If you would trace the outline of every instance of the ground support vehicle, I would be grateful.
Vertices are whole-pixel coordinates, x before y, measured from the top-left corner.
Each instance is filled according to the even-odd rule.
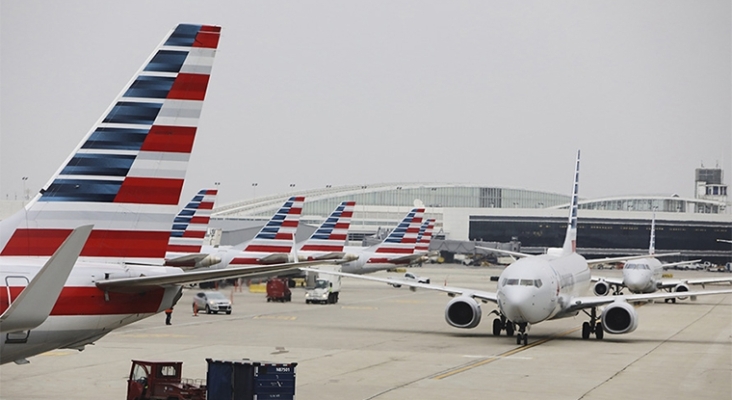
[[[314,281],[314,285],[306,290],[305,299],[307,304],[313,303],[330,304],[334,304],[338,302],[340,289],[341,289],[341,277],[337,275],[328,274],[328,271],[333,271],[340,272],[340,266],[323,266],[316,274]],[[309,274],[313,274],[311,271]]]
[[[267,300],[268,302],[272,301],[287,302],[291,301],[291,291],[289,287],[289,279],[285,278],[271,278],[267,280],[266,286]]]
[[[165,362],[132,360],[132,364],[127,387],[127,400],[206,400],[206,386],[202,380],[195,381],[181,378],[182,362]]]

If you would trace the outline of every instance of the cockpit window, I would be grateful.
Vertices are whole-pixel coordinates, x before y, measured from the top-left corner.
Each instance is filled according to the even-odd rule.
[[[501,286],[507,286],[505,285],[514,286],[518,285],[523,286],[529,286],[542,287],[542,281],[538,279],[510,279],[504,278],[501,283]]]
[[[626,269],[633,270],[650,270],[650,269],[649,265],[645,264],[626,264],[625,267]]]

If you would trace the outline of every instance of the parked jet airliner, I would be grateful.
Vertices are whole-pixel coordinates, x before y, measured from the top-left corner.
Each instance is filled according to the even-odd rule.
[[[0,363],[27,363],[26,358],[57,348],[81,349],[116,329],[153,315],[174,305],[181,295],[182,285],[187,283],[284,271],[294,268],[293,264],[184,273],[180,268],[162,266],[171,236],[171,228],[177,209],[220,34],[219,26],[181,24],[169,33],[131,81],[40,192],[18,213],[0,222]]]
[[[567,230],[562,250],[558,252],[521,258],[505,268],[499,277],[496,293],[473,289],[424,284],[394,279],[332,272],[341,276],[445,292],[453,298],[446,306],[445,319],[449,325],[459,328],[474,328],[480,323],[482,315],[480,302],[497,303],[499,317],[493,320],[493,334],[498,335],[505,330],[508,336],[512,336],[517,328],[516,344],[527,344],[529,326],[548,320],[575,316],[584,311],[590,320],[583,323],[582,338],[587,340],[593,333],[597,339],[603,339],[603,333],[620,334],[632,332],[638,327],[637,311],[629,302],[654,299],[676,298],[684,296],[732,293],[732,289],[698,292],[642,294],[618,296],[582,296],[590,286],[590,271],[587,260],[576,252],[577,214],[580,157],[578,151],[577,156]]]

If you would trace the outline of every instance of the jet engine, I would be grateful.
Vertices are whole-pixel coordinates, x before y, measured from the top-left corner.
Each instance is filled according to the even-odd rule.
[[[474,298],[467,296],[460,296],[451,300],[447,305],[445,311],[445,319],[449,325],[458,328],[474,328],[480,323],[482,314],[480,304]]]
[[[635,330],[638,325],[638,318],[637,313],[634,307],[628,303],[623,301],[616,301],[605,308],[601,316],[602,326],[605,331],[612,334],[620,334],[629,333]]]
[[[212,266],[220,263],[222,259],[218,256],[211,254],[209,254],[204,258],[196,263],[195,268],[203,268]]]
[[[605,296],[609,294],[610,288],[609,284],[603,280],[600,280],[593,285],[593,291],[595,295],[600,296]]]
[[[684,283],[680,283],[674,287],[673,292],[687,292],[689,291],[689,287],[688,285]],[[688,297],[678,297],[679,300],[684,300]]]

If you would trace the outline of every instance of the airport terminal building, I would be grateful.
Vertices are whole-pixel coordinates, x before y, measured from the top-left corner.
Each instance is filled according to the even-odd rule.
[[[413,206],[425,206],[427,218],[436,218],[435,237],[450,240],[496,242],[519,241],[524,252],[543,252],[546,248],[561,246],[565,234],[569,196],[528,190],[463,184],[417,183],[398,183],[354,186],[332,187],[259,198],[214,208],[212,224],[226,231],[247,221],[268,219],[288,197],[296,195],[306,196],[302,222],[318,226],[341,201],[354,200],[356,205],[349,237],[353,244],[359,243],[363,238],[393,227]],[[721,183],[721,170],[697,169],[696,198],[685,198],[674,196],[631,196],[581,200],[579,204],[578,252],[595,257],[625,254],[641,254],[647,251],[649,245],[651,218],[656,214],[656,250],[661,251],[681,251],[683,259],[700,258],[718,263],[732,261],[732,244],[716,241],[732,238],[732,214],[727,198],[727,186]]]

